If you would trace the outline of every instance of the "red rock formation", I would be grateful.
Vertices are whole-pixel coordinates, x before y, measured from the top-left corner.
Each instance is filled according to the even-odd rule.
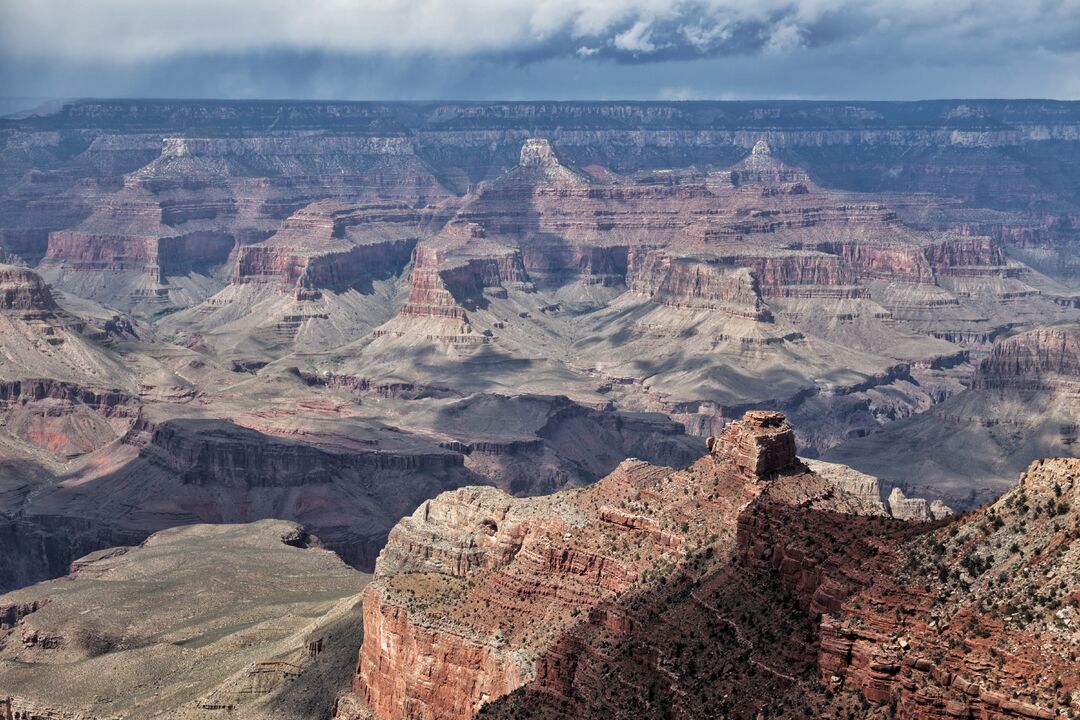
[[[842,258],[860,280],[884,279],[893,282],[921,284],[934,284],[933,268],[918,245],[913,244],[848,241],[850,242],[826,242],[815,245],[818,250],[837,255]]]
[[[407,607],[386,603],[378,592],[365,591],[364,596],[364,636],[380,638],[385,647],[374,650],[361,649],[360,670],[354,689],[366,705],[382,717],[423,718],[471,718],[485,701],[508,693],[522,683],[528,668],[509,665],[502,652],[481,638],[475,641],[459,637],[448,639],[443,629],[426,627],[411,620]]]
[[[800,254],[777,255],[759,258],[745,257],[740,261],[754,266],[763,297],[841,297],[861,298],[870,297],[866,289],[856,287],[855,276],[840,258],[824,254],[798,253]]]
[[[993,505],[947,530],[943,529],[903,544],[897,556],[908,558],[902,572],[881,572],[822,622],[820,661],[823,682],[832,687],[860,691],[871,703],[893,707],[900,718],[991,718],[995,720],[1060,717],[1059,712],[1079,706],[1075,651],[1068,642],[1075,634],[1080,587],[1073,581],[1077,567],[1077,503],[1080,499],[1080,461],[1072,458],[1035,462],[1013,490]]]
[[[998,242],[989,236],[966,233],[940,240],[925,246],[923,252],[931,266],[938,273],[947,272],[952,268],[966,266],[1000,266],[1005,264],[1005,257]]]
[[[720,436],[708,440],[707,447],[712,454],[729,460],[751,477],[762,478],[787,470],[798,464],[793,431],[783,414],[769,411],[750,411],[742,419],[731,423]]]
[[[421,245],[416,252],[413,270],[410,276],[410,294],[400,314],[407,317],[429,317],[459,320],[466,320],[465,311],[484,304],[484,291],[493,288],[502,288],[504,283],[528,284],[528,276],[523,266],[521,253],[515,250],[494,248],[486,255],[478,257],[446,257],[440,248]]]
[[[377,564],[376,578],[365,595],[365,634],[354,691],[380,719],[471,718],[482,705],[530,681],[551,691],[577,689],[573,668],[582,666],[575,658],[589,646],[574,645],[573,632],[578,617],[616,632],[628,630],[627,620],[613,605],[621,595],[642,587],[646,577],[658,577],[708,542],[731,543],[741,509],[772,483],[758,482],[769,477],[789,488],[780,492],[791,502],[825,502],[830,507],[853,507],[860,502],[831,482],[812,475],[794,456],[793,432],[781,414],[750,413],[711,442],[712,453],[681,473],[631,460],[588,489],[518,501],[490,488],[468,488],[443,495],[425,504],[395,528]]]
[[[729,557],[717,544],[690,558],[671,573],[603,605],[546,647],[537,660],[537,675],[524,688],[488,706],[477,717],[558,719],[722,716],[734,718],[789,717],[1023,720],[1064,717],[1080,707],[1074,641],[1078,602],[1075,503],[1080,476],[1080,460],[1060,459],[1037,462],[1006,497],[976,515],[928,525],[840,514],[834,491],[813,476],[787,476],[766,484],[738,517],[738,532]]]

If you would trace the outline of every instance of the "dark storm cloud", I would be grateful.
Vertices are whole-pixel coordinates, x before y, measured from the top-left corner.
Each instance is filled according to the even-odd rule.
[[[921,96],[1035,94],[1074,98],[1080,91],[1080,0],[235,0],[100,0],[75,4],[65,0],[0,0],[0,92],[24,94],[120,94],[341,97],[601,97],[617,91],[624,97],[695,96],[863,96],[881,80],[873,97],[904,97],[921,86]],[[543,73],[557,67],[564,75],[557,84],[545,83]],[[823,80],[806,75],[809,68],[827,75]]]

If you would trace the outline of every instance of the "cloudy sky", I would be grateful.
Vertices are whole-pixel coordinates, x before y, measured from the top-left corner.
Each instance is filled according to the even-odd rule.
[[[890,99],[978,97],[1035,97],[1080,99],[1080,0],[0,0],[0,96],[64,97],[79,96],[395,99],[730,99],[757,98]]]

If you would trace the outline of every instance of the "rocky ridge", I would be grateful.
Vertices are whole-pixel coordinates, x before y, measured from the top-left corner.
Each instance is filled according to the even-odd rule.
[[[581,622],[598,623],[616,634],[626,627],[618,604],[705,553],[722,558],[734,551],[739,518],[761,493],[774,492],[789,502],[835,512],[885,516],[879,495],[870,502],[865,487],[813,473],[796,457],[792,427],[777,413],[753,412],[711,441],[709,454],[682,472],[631,460],[589,488],[518,501],[490,488],[467,488],[432,499],[395,527],[376,565],[376,580],[365,593],[365,641],[361,650],[353,698],[340,702],[341,717],[348,717],[357,699],[380,718],[471,718],[484,704],[524,686],[572,683],[558,648]]]
[[[1080,461],[1062,458],[1035,462],[1003,498],[960,522],[913,539],[900,547],[898,555],[906,563],[898,574],[884,573],[846,600],[835,614],[822,619],[820,662],[823,683],[859,692],[874,704],[891,706],[900,717],[1057,718],[1080,705],[1080,680],[1075,673],[1080,571],[1076,550],[1076,508]]]
[[[729,555],[708,547],[650,584],[595,609],[543,651],[533,681],[480,710],[477,718],[694,717],[718,713],[727,717],[972,718],[1017,719],[1066,717],[1080,705],[1075,653],[1076,572],[1072,492],[1080,475],[1075,458],[1037,461],[1001,501],[970,516],[921,524],[837,513],[812,495],[812,484],[772,480],[738,516],[736,538]]]

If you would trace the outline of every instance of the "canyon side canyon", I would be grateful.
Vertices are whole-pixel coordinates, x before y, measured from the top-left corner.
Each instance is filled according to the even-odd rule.
[[[80,100],[46,113],[0,117],[0,594],[0,720],[239,717],[452,720],[476,718],[1068,718],[1080,713],[1080,517],[1080,103],[1043,101],[589,103],[382,103]]]

